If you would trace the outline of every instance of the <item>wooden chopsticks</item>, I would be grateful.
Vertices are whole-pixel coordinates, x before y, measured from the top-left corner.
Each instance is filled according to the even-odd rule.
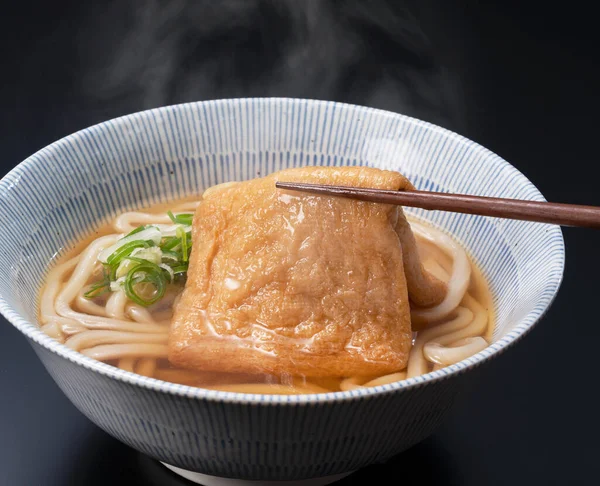
[[[285,182],[277,182],[276,187],[281,189],[348,198],[373,202],[399,205],[420,208],[428,210],[438,210],[510,219],[530,221],[561,225],[594,228],[600,228],[600,207],[499,198],[423,191],[397,191],[341,186]]]

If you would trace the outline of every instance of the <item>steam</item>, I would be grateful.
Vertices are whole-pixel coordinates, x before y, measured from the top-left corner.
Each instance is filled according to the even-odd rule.
[[[83,20],[78,36],[79,56],[85,68],[81,89],[100,116],[105,117],[173,103],[230,97],[259,96],[284,96],[336,100],[376,107],[404,113],[444,125],[457,127],[462,100],[454,88],[455,78],[445,67],[409,7],[410,1],[392,1],[366,2],[359,0],[234,0],[202,1],[114,0],[105,7],[94,7]]]

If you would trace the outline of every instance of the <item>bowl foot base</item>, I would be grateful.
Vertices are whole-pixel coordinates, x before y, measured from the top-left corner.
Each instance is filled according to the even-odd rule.
[[[251,480],[236,479],[226,478],[208,475],[187,470],[164,463],[161,463],[175,473],[194,483],[206,486],[322,486],[330,484],[343,478],[351,474],[352,472],[345,473],[316,478],[302,480],[282,481],[273,481]]]

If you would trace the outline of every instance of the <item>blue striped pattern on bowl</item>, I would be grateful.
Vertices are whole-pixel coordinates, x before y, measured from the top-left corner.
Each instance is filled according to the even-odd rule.
[[[204,188],[227,181],[252,178],[285,168],[307,165],[365,165],[401,171],[420,189],[539,200],[544,197],[520,172],[490,151],[458,135],[419,120],[379,110],[329,102],[287,99],[237,99],[179,105],[130,115],[88,128],[46,147],[15,168],[0,183],[0,208],[4,223],[0,230],[0,312],[28,338],[58,384],[83,412],[110,433],[147,454],[183,468],[225,476],[270,479],[289,479],[344,472],[404,449],[429,434],[447,410],[469,371],[503,350],[531,328],[549,307],[560,285],[564,264],[564,245],[560,228],[541,224],[490,219],[460,214],[409,210],[456,236],[469,250],[491,285],[498,318],[491,346],[463,362],[423,376],[370,389],[319,395],[282,396],[246,395],[197,389],[142,377],[86,358],[45,336],[37,327],[37,297],[48,262],[68,245],[123,210],[201,193]]]

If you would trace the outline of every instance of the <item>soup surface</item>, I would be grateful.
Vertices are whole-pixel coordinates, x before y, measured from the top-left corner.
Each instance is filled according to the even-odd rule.
[[[390,372],[362,373],[360,366],[349,375],[297,372],[293,368],[277,369],[278,348],[263,338],[271,330],[256,323],[258,345],[251,343],[252,351],[274,350],[274,364],[261,372],[249,365],[248,372],[231,369],[231,357],[219,361],[219,352],[211,356],[210,366],[202,367],[202,359],[185,366],[174,365],[169,352],[169,342],[174,312],[185,288],[193,252],[199,252],[192,237],[192,219],[200,201],[185,200],[120,214],[106,227],[96,229],[88,239],[79,243],[57,261],[53,262],[40,298],[40,322],[44,332],[82,354],[128,371],[179,384],[234,392],[290,394],[342,391],[390,383],[438,369],[460,361],[484,349],[490,341],[493,328],[493,316],[491,296],[484,278],[462,248],[451,237],[422,221],[408,218],[422,266],[428,273],[448,287],[445,301],[430,309],[410,304],[412,333],[406,365]],[[208,342],[207,346],[219,346],[223,339]],[[379,368],[364,366],[367,371]],[[232,281],[228,287],[239,285]],[[311,349],[305,351],[310,358]]]

